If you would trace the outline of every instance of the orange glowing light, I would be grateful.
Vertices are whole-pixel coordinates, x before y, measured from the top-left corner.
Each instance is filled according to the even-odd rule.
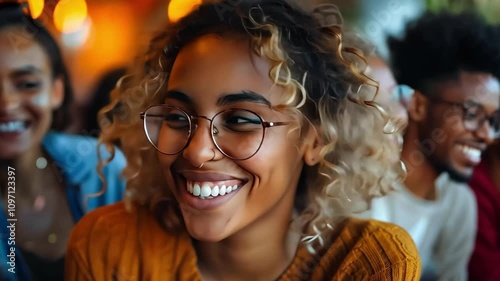
[[[44,7],[44,0],[30,0],[28,1],[31,14],[32,17],[36,19],[37,18],[42,14]]]
[[[175,22],[177,21],[191,12],[194,8],[202,3],[202,0],[171,0],[171,1],[168,7],[168,17],[171,22]]]
[[[58,3],[54,11],[54,25],[60,32],[65,33],[69,33],[74,32],[80,29],[84,24],[88,14],[87,10],[87,6],[85,0],[63,0]]]

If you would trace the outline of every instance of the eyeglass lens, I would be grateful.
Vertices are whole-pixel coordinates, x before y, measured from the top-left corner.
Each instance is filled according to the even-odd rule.
[[[222,153],[231,158],[236,159],[246,159],[254,155],[259,149],[262,143],[264,135],[264,128],[262,118],[255,113],[247,110],[239,109],[231,109],[219,113],[212,119],[211,126],[211,136],[214,143]],[[161,153],[173,155],[181,152],[188,144],[198,127],[203,125],[206,118],[192,117],[182,110],[176,107],[168,106],[155,106],[150,108],[145,112],[144,119],[144,124],[146,133],[149,140]]]
[[[480,105],[476,103],[472,102],[464,103],[464,124],[467,129],[472,130],[476,130],[483,126],[486,121],[489,125],[493,131],[496,138],[500,133],[500,114],[497,110],[492,116],[488,115],[485,109]]]

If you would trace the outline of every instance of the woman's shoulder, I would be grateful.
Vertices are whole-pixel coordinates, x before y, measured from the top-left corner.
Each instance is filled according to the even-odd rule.
[[[181,232],[177,234],[168,232],[162,228],[150,210],[145,207],[121,202],[115,204],[97,208],[83,217],[73,229],[68,246],[66,266],[68,280],[81,280],[82,276],[90,276],[96,280],[112,280],[114,276],[138,276],[142,273],[152,277],[167,272],[174,274],[180,269],[195,268],[195,258],[194,249],[188,235]],[[190,270],[191,274],[195,274],[195,270]]]
[[[97,208],[84,216],[81,219],[72,230],[71,238],[71,242],[76,243],[80,243],[80,241],[91,240],[93,236],[106,236],[115,235],[113,234],[134,223],[138,218],[138,212],[136,211],[137,207],[131,206],[134,209],[127,208],[126,202],[117,203]]]
[[[397,225],[372,219],[347,218],[337,226],[339,227],[337,238],[347,242],[352,245],[361,243],[363,247],[361,249],[366,250],[377,249],[375,250],[387,249],[388,245],[391,249],[396,248],[399,250],[388,254],[400,255],[403,257],[418,257],[416,246],[412,238],[404,229]]]
[[[409,234],[400,227],[393,224],[372,220],[366,220],[354,218],[346,218],[335,226],[333,235],[330,244],[319,257],[317,270],[324,280],[415,280],[419,280],[421,268],[420,260],[416,246]]]
[[[87,214],[77,223],[72,232],[70,243],[75,244],[82,243],[79,241],[90,242],[101,241],[114,238],[118,239],[122,236],[126,236],[129,238],[136,238],[146,233],[150,236],[157,236],[168,241],[178,236],[166,231],[160,225],[149,208],[132,203],[122,202],[117,203],[97,208]]]
[[[333,253],[334,248],[342,247],[347,255],[344,257],[345,267],[339,271],[347,273],[350,272],[357,277],[368,276],[375,280],[418,280],[420,275],[421,267],[420,260],[417,248],[411,236],[402,228],[394,224],[373,220],[365,220],[353,218],[349,218],[339,225],[338,234],[329,251]],[[379,279],[375,278],[378,275]]]
[[[43,141],[44,148],[53,160],[53,162],[49,163],[51,169],[58,172],[59,176],[64,179],[67,186],[78,186],[79,192],[75,195],[81,197],[77,202],[84,202],[88,200],[87,205],[83,206],[85,210],[92,210],[100,206],[116,202],[123,199],[126,184],[122,176],[122,172],[126,165],[126,160],[122,152],[116,147],[113,160],[106,164],[102,170],[106,183],[105,193],[99,196],[92,196],[95,194],[100,194],[103,190],[103,183],[96,169],[99,162],[98,151],[99,150],[103,159],[108,159],[110,155],[104,146],[100,146],[95,138],[86,136],[74,135],[51,131],[46,134]]]

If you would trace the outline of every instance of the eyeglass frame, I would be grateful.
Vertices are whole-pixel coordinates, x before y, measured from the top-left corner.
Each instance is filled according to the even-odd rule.
[[[263,120],[262,116],[251,110],[239,108],[232,108],[223,110],[217,113],[211,118],[201,115],[192,115],[188,113],[184,110],[178,107],[164,104],[159,104],[150,106],[144,111],[140,113],[140,117],[143,121],[143,125],[144,131],[148,140],[153,146],[158,151],[163,154],[168,155],[175,155],[180,153],[189,146],[189,144],[193,137],[196,129],[198,125],[193,126],[193,119],[204,119],[210,122],[210,135],[213,143],[216,147],[224,156],[229,158],[233,160],[243,161],[248,159],[254,156],[261,149],[266,133],[266,129],[279,126],[284,126],[289,124],[292,122],[284,121],[271,122]],[[253,114],[258,117],[261,122],[263,129],[262,137],[260,142],[256,151],[249,156],[245,158],[241,158],[233,157],[224,152],[221,147],[220,148],[215,139],[214,132],[215,127],[213,121],[217,116],[223,113],[236,110],[240,110],[248,112]],[[146,121],[147,113],[150,109],[156,107],[166,107],[173,108],[180,111],[185,114],[188,118],[189,124],[189,130],[188,137],[186,143],[178,152],[172,153],[166,153],[162,151],[154,144],[149,135],[146,125]]]
[[[500,109],[498,109],[491,115],[485,114],[486,118],[482,118],[482,120],[480,120],[476,129],[470,129],[465,126],[465,119],[467,115],[468,109],[465,103],[455,102],[446,100],[441,98],[433,97],[428,97],[429,100],[436,102],[459,107],[462,111],[462,121],[464,125],[465,129],[471,132],[474,132],[480,129],[485,123],[487,120],[489,126],[493,132],[494,139],[500,138],[500,128],[496,131],[490,120],[494,120],[496,115],[500,123]],[[484,106],[475,102],[471,101],[473,103],[484,111]]]

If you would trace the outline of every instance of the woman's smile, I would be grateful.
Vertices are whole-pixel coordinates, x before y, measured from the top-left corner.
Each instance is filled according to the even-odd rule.
[[[177,184],[177,190],[184,203],[191,208],[202,210],[214,209],[224,204],[236,195],[238,191],[242,189],[248,183],[247,179],[240,178],[226,174],[213,172],[185,171],[179,173]]]

